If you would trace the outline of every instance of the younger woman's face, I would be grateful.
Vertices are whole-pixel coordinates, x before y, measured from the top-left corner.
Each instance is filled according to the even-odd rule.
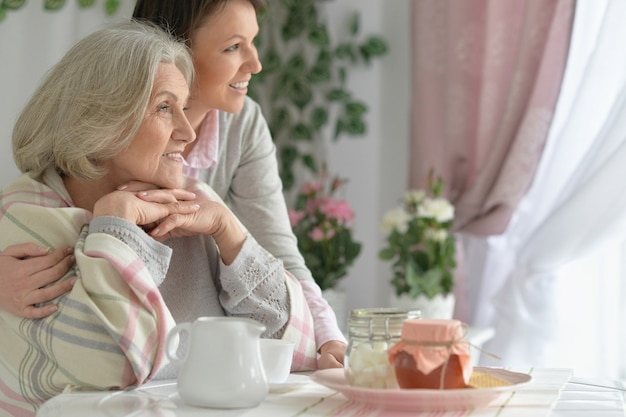
[[[247,93],[247,85],[253,74],[260,72],[262,67],[253,41],[259,31],[255,9],[248,0],[231,0],[226,3],[225,7],[216,14],[207,18],[203,25],[191,36],[191,46],[197,77],[192,94],[192,108],[199,104],[210,109],[216,109],[232,113],[240,111],[243,106],[244,98]]]

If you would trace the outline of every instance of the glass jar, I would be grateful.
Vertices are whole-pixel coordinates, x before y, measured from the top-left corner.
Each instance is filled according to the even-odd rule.
[[[348,320],[348,337],[349,341],[345,356],[345,362],[344,366],[346,379],[350,385],[371,388],[398,388],[394,369],[389,360],[387,350],[401,339],[402,326],[404,319],[415,319],[420,317],[420,311],[394,308],[353,309]]]
[[[468,341],[464,339],[467,326],[458,320],[450,319],[421,319],[419,320],[405,320],[402,327],[402,336],[400,341],[390,348],[388,354],[390,362],[394,368],[397,381],[400,388],[409,389],[421,388],[426,389],[457,389],[466,387],[472,372],[471,360]]]

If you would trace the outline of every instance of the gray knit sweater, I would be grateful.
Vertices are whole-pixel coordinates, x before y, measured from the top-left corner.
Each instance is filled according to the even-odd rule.
[[[252,318],[266,325],[263,337],[280,337],[289,318],[289,303],[282,262],[267,253],[249,234],[240,252],[232,264],[227,266],[222,262],[213,239],[209,236],[199,236],[171,239],[162,244],[155,241],[136,225],[123,219],[114,217],[97,217],[90,224],[89,233],[108,233],[121,240],[135,251],[151,270],[166,303],[176,323],[191,322],[202,316],[235,316]],[[174,378],[177,372],[170,364],[158,374],[157,378]],[[182,336],[180,348],[185,350],[188,342]]]

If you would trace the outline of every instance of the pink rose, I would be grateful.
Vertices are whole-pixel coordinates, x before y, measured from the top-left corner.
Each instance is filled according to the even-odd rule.
[[[329,199],[331,198],[323,196],[325,197],[321,197],[308,200],[306,206],[306,210],[310,215],[314,215],[316,211],[328,201],[331,200]]]
[[[314,229],[309,232],[309,236],[313,241],[318,242],[324,239],[325,235],[323,230],[319,227],[315,227]]]
[[[308,236],[315,242],[319,242],[323,240],[327,240],[332,238],[335,234],[335,230],[333,229],[324,230],[324,228],[319,226],[317,226],[309,232]]]
[[[304,183],[301,188],[302,193],[308,196],[310,195],[314,195],[322,190],[322,185],[320,182],[316,181],[310,181],[305,183]]]
[[[303,211],[299,211],[291,209],[288,209],[288,214],[291,226],[293,227],[297,225],[304,217],[306,213]]]
[[[334,218],[341,222],[345,222],[348,223],[352,221],[354,217],[354,214],[349,205],[347,201],[343,200],[326,200],[320,207],[320,211],[330,218]]]

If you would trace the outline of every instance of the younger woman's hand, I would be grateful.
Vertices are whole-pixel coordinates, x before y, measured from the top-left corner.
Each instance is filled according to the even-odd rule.
[[[335,368],[339,368],[343,367],[344,363],[344,359],[345,353],[347,346],[345,343],[338,341],[329,341],[323,345],[320,349],[320,356],[317,361],[318,367],[320,369]]]
[[[65,248],[54,250],[31,243],[8,246],[0,255],[0,308],[14,315],[32,319],[38,319],[43,318],[57,311],[57,306],[53,304],[37,305],[47,303],[61,295],[70,291],[76,281],[75,277],[50,285],[65,275],[74,262],[74,258],[72,248]]]

